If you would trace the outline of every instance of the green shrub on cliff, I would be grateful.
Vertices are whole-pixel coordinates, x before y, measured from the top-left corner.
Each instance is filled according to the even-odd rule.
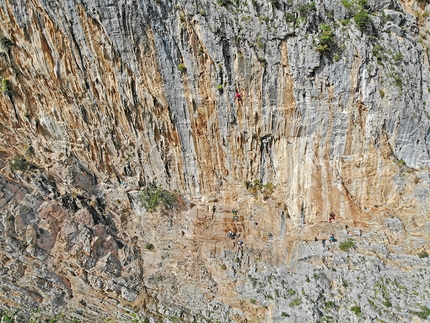
[[[10,82],[7,78],[3,78],[1,82],[1,92],[4,94],[10,91]]]
[[[370,15],[368,14],[366,10],[360,10],[354,17],[354,21],[360,31],[364,31],[368,25],[371,21]]]
[[[12,323],[14,322],[13,315],[13,314],[8,312],[8,310],[7,312],[6,310],[2,312],[1,321],[1,322],[8,323]]]
[[[319,43],[316,48],[317,51],[323,54],[329,52],[331,47],[333,43],[333,33],[332,28],[330,25],[326,24],[322,24],[321,27],[321,34],[319,38]]]
[[[343,251],[347,251],[352,248],[355,248],[356,247],[354,241],[353,242],[350,238],[348,241],[343,242],[339,244],[339,249]]]
[[[429,256],[429,254],[424,250],[421,251],[417,253],[419,254],[417,254],[419,258],[428,258]]]
[[[185,73],[187,70],[186,66],[182,63],[178,64],[178,67],[179,71]]]
[[[231,4],[231,1],[229,0],[219,0],[217,1],[218,5],[225,7],[226,7],[226,6]]]
[[[31,165],[23,156],[19,156],[15,158],[10,162],[10,170],[13,172],[19,171],[24,172],[30,168],[31,166]]]
[[[144,207],[147,211],[151,212],[155,211],[159,207],[169,209],[173,209],[176,203],[177,198],[176,195],[160,187],[153,186],[149,186],[141,192],[140,199]]]

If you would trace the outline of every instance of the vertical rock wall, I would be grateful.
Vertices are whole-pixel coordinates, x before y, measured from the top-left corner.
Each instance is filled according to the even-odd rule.
[[[427,6],[390,1],[370,3],[371,23],[366,35],[352,23],[341,25],[352,13],[336,1],[273,3],[245,1],[234,2],[224,7],[214,2],[153,2],[115,1],[106,5],[95,1],[6,1],[1,5],[2,33],[11,43],[2,53],[2,75],[10,80],[12,90],[1,98],[3,141],[2,146],[6,149],[33,146],[38,163],[49,163],[51,153],[76,156],[100,177],[142,185],[152,182],[193,195],[231,189],[230,185],[253,179],[274,183],[287,203],[292,216],[297,220],[304,211],[308,221],[319,221],[333,208],[346,217],[358,217],[369,205],[384,204],[399,192],[393,186],[393,177],[398,171],[396,159],[412,168],[428,167],[428,125],[429,77],[427,48],[418,32],[426,27],[424,18],[419,22],[407,11],[428,12]],[[316,49],[323,23],[332,25],[335,45],[330,53],[321,54]],[[235,101],[235,90],[242,94],[243,102]],[[294,16],[295,23],[287,21],[286,14]]]

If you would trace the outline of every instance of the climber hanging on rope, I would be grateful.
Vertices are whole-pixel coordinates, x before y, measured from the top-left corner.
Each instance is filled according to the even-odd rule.
[[[236,90],[235,96],[238,103],[238,104],[242,105],[242,96],[238,90]]]

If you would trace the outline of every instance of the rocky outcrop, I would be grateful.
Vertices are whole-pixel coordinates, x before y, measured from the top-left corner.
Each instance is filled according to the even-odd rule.
[[[0,72],[3,79],[0,98],[1,242],[3,303],[11,308],[26,306],[22,315],[29,317],[29,309],[39,308],[41,315],[67,314],[81,320],[102,321],[108,316],[123,321],[135,319],[158,321],[280,321],[361,320],[412,320],[428,307],[425,287],[419,284],[426,276],[426,258],[418,258],[417,253],[429,247],[428,205],[429,185],[429,125],[430,79],[428,51],[428,3],[423,1],[244,1],[111,1],[107,4],[96,1],[7,0],[0,3]],[[146,212],[139,201],[139,190],[154,184],[181,194],[174,211]],[[357,247],[346,253],[336,244],[323,251],[321,241],[333,233],[341,243],[352,237]],[[333,224],[326,221],[331,210],[337,215]],[[242,235],[232,240],[227,235],[228,231]],[[238,210],[238,218],[232,218],[231,209]],[[421,286],[413,292],[406,284]]]

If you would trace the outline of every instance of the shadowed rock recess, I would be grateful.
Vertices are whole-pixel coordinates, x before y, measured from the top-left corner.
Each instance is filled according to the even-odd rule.
[[[423,322],[430,319],[430,221],[430,2],[423,0],[87,0],[1,0],[0,5],[0,303],[1,322],[168,322]]]

